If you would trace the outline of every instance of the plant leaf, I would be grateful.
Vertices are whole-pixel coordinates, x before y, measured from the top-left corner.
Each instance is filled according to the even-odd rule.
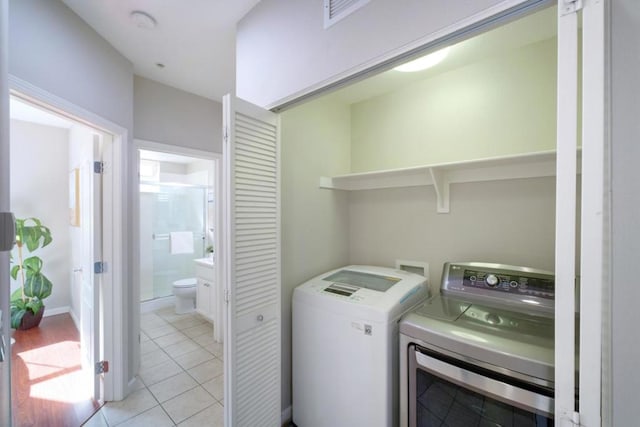
[[[20,297],[16,300],[12,300],[10,305],[11,315],[11,328],[17,329],[20,325],[23,317],[26,312],[26,303]]]
[[[44,299],[51,295],[52,287],[52,283],[45,275],[41,273],[36,273],[38,274],[29,275],[26,280],[24,290],[26,296],[32,297],[36,297],[40,299]]]
[[[13,329],[17,329],[20,325],[23,317],[26,312],[26,308],[14,308],[12,305],[11,312],[11,326]]]
[[[30,310],[34,315],[44,306],[42,301],[38,298],[34,298],[32,299],[26,303],[26,309]]]
[[[19,246],[26,245],[27,249],[32,252],[40,247],[44,247],[48,245],[53,241],[50,229],[42,224],[42,222],[37,218],[31,217],[24,219],[16,219],[15,227],[16,231],[16,241]]]
[[[18,301],[22,302],[22,293],[21,288],[17,288],[11,295],[10,298],[10,302],[12,305],[16,302]]]
[[[19,260],[14,260],[10,273],[13,279],[17,280],[19,275],[22,273],[25,279],[22,288],[12,294],[12,305],[16,310],[21,309],[28,309],[36,313],[43,305],[42,300],[51,295],[52,289],[52,283],[42,272],[43,262],[41,258],[37,256],[32,256],[23,260],[23,252],[20,252]],[[16,240],[19,248],[25,248],[29,252],[35,251],[39,248],[49,245],[53,240],[50,228],[44,226],[38,218],[32,217],[27,218],[16,219],[15,227],[16,229]]]
[[[27,271],[27,275],[32,274],[40,274],[43,264],[42,259],[36,256],[31,256],[33,257],[26,258],[23,263],[23,268]]]
[[[25,227],[25,236],[26,240],[25,243],[29,251],[32,252],[39,247],[39,242],[41,235],[40,228],[31,226],[29,227]]]
[[[14,265],[11,269],[10,273],[11,277],[15,280],[17,280],[17,276],[21,266],[19,265]]]
[[[10,303],[11,308],[14,309],[14,308],[21,309],[26,308],[26,306],[27,302],[22,300],[21,295],[20,297],[16,299],[12,299]]]
[[[43,234],[43,240],[42,247],[44,247],[51,243],[53,241],[51,233],[49,228],[47,227],[43,227],[44,231],[43,229],[42,236]]]

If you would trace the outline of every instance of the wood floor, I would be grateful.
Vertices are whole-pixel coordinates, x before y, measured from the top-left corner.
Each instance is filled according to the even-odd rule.
[[[74,427],[82,425],[101,406],[90,397],[90,387],[84,379],[81,367],[80,338],[74,323],[69,314],[44,317],[39,327],[24,331],[15,331],[13,335],[16,341],[12,348],[12,405],[15,427],[52,427]]]

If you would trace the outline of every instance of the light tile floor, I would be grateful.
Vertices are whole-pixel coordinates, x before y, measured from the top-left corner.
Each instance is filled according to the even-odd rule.
[[[205,425],[223,427],[223,346],[213,341],[213,326],[197,314],[176,315],[172,306],[141,315],[141,364],[136,389],[125,400],[117,402],[109,402],[84,425],[88,427],[112,427],[116,426],[129,427],[200,426]]]

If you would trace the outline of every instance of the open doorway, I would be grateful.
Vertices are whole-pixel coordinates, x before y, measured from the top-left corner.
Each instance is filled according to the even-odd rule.
[[[27,308],[22,312],[12,309],[13,320],[12,375],[13,414],[17,426],[56,422],[66,425],[83,423],[98,409],[104,396],[103,376],[95,374],[95,361],[101,359],[102,338],[99,332],[103,315],[100,311],[100,280],[95,273],[94,262],[102,257],[102,178],[96,166],[101,164],[101,151],[114,141],[111,135],[15,96],[11,96],[11,184],[10,199],[17,219],[18,243],[12,254],[12,306]],[[32,239],[40,232],[41,238]]]
[[[139,259],[138,266],[140,310],[140,363],[139,376],[141,388],[128,398],[142,399],[153,398],[161,406],[145,412],[139,407],[129,414],[142,422],[157,411],[177,424],[197,414],[210,420],[217,419],[222,426],[223,418],[223,350],[221,339],[223,332],[221,289],[215,277],[217,246],[215,241],[218,227],[220,155],[147,141],[135,140],[138,151],[138,191]],[[101,412],[108,421],[111,415],[108,404]]]
[[[140,245],[140,296],[142,314],[164,306],[176,307],[175,283],[180,281],[183,289],[191,284],[193,299],[187,300],[177,311],[186,312],[196,311],[213,322],[213,313],[209,301],[196,300],[196,278],[198,274],[197,266],[213,267],[215,206],[214,199],[215,165],[213,160],[149,150],[143,148],[139,151]]]

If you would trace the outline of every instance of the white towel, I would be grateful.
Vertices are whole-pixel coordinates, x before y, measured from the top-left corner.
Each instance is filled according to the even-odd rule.
[[[187,231],[181,232],[170,232],[170,254],[187,254],[194,253],[194,241],[193,232]]]

